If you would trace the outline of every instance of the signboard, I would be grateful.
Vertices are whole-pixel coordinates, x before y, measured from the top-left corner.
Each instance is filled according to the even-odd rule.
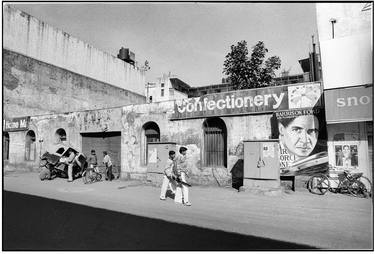
[[[201,97],[191,98],[175,101],[174,109],[174,113],[171,118],[176,119],[198,118],[203,117],[215,116],[236,115],[261,113],[292,109],[314,107],[321,106],[321,88],[320,83],[309,83],[289,86],[278,86],[255,89],[233,91],[233,92],[210,94]]]
[[[326,138],[327,140],[326,127],[324,116],[324,110],[321,108],[311,108],[309,109],[299,109],[275,112],[271,120],[272,132],[274,138],[278,138],[280,143],[280,164],[281,174],[285,171],[295,171],[313,162],[319,164],[328,162]]]
[[[30,117],[18,117],[20,118],[4,119],[3,122],[3,130],[6,131],[19,131],[26,130],[30,127],[29,126]]]
[[[373,86],[359,86],[361,87],[344,88],[324,91],[326,108],[326,115],[327,123],[353,122],[362,121],[373,121]]]

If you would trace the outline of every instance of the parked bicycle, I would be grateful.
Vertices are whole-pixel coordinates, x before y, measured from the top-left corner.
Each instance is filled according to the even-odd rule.
[[[363,173],[351,173],[345,169],[343,172],[338,174],[338,180],[337,187],[331,187],[331,181],[335,181],[335,179],[331,178],[324,174],[313,175],[308,181],[307,184],[308,189],[311,193],[319,195],[324,195],[328,190],[335,193],[342,193],[351,195],[356,197],[360,197],[367,198],[372,197],[372,185],[369,179],[363,176]]]

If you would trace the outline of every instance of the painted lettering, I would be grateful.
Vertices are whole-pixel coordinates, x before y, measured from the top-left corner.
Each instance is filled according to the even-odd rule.
[[[220,110],[225,108],[225,100],[221,99],[219,99],[217,103],[217,108]]]
[[[277,104],[273,105],[273,109],[275,109],[279,108],[280,104],[281,105],[283,98],[285,94],[284,93],[280,93],[280,96],[277,96],[277,94],[272,94],[273,97],[276,103]]]
[[[213,110],[214,109],[216,105],[215,101],[212,101],[212,100],[208,102],[207,107],[208,110]]]
[[[262,106],[263,102],[263,96],[261,95],[256,95],[254,98],[254,105],[258,106]]]
[[[337,98],[337,107],[345,107],[346,103],[345,102],[345,98]]]

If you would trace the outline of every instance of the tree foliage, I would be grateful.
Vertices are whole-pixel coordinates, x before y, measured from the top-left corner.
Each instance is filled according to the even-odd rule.
[[[268,50],[262,41],[260,41],[252,48],[252,52],[249,59],[248,54],[247,41],[243,40],[234,45],[231,46],[231,51],[226,56],[223,73],[228,76],[230,82],[235,85],[237,89],[245,89],[263,87],[275,85],[274,79],[275,75],[275,70],[279,69],[281,65],[281,61],[279,57],[273,56],[265,60],[265,57]]]

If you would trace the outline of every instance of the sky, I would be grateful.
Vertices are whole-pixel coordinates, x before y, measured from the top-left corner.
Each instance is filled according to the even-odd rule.
[[[40,3],[13,4],[14,7],[27,13],[88,43],[96,48],[116,56],[121,47],[130,48],[135,54],[136,61],[141,65],[147,60],[151,68],[146,74],[146,82],[155,82],[163,73],[175,75],[191,86],[201,86],[220,83],[223,76],[223,65],[226,54],[230,52],[230,46],[242,40],[246,40],[250,51],[252,46],[262,40],[269,51],[267,57],[275,55],[281,58],[281,67],[277,74],[282,70],[290,70],[290,74],[296,74],[303,73],[297,60],[307,58],[312,46],[312,35],[317,34],[317,27],[315,7],[315,3],[166,3],[87,3]]]

